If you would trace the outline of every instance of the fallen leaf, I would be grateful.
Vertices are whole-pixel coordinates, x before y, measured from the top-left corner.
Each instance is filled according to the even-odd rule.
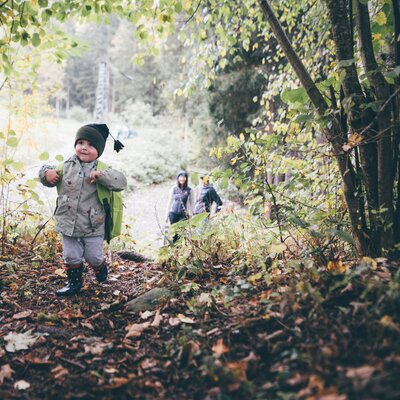
[[[379,322],[382,326],[389,328],[395,331],[400,332],[400,325],[395,323],[392,317],[388,315],[386,315],[382,317]]]
[[[376,270],[377,268],[377,263],[374,259],[364,256],[361,260],[361,265],[369,265],[372,270]]]
[[[220,329],[221,328],[214,328],[209,331],[205,333],[207,334],[205,335],[209,336],[213,335],[217,336],[221,334],[222,333]]]
[[[40,355],[36,355],[35,352],[31,352],[25,356],[25,360],[32,364],[39,365],[44,365],[53,363],[50,360],[49,362],[50,354],[43,356],[45,357],[40,357]]]
[[[25,310],[27,311],[23,311],[19,313],[14,314],[12,318],[15,319],[23,319],[28,317],[32,314],[32,310]]]
[[[246,371],[247,366],[246,363],[240,362],[229,362],[224,365],[230,370],[230,371],[234,373],[235,377],[241,382],[243,382],[247,380]]]
[[[186,316],[182,314],[178,314],[177,317],[181,322],[189,324],[193,324],[196,322],[193,319]]]
[[[8,379],[12,377],[12,375],[15,371],[11,369],[10,365],[8,364],[6,364],[2,366],[0,370],[0,385],[3,383],[4,379]]]
[[[61,277],[66,278],[67,276],[65,270],[61,268],[57,269],[54,272],[56,275]]]
[[[52,373],[55,379],[59,380],[63,380],[63,379],[67,374],[68,376],[69,371],[61,365],[59,365],[57,366],[51,370]]]
[[[77,319],[84,318],[84,316],[81,311],[80,309],[76,310],[71,310],[69,309],[58,312],[58,314],[61,318],[68,319]]]
[[[25,350],[27,349],[36,342],[37,338],[32,336],[31,335],[32,330],[20,334],[15,332],[10,332],[6,337],[5,335],[4,340],[8,343],[5,347],[5,349],[9,352],[14,352],[20,350]]]
[[[181,320],[178,318],[174,317],[170,317],[168,321],[169,323],[169,325],[173,326],[177,326],[181,324]]]
[[[31,385],[27,381],[23,380],[19,380],[14,384],[14,388],[18,390],[24,390],[28,389]]]
[[[94,326],[90,323],[86,322],[81,322],[81,326],[82,326],[94,331],[95,330]]]
[[[144,369],[149,369],[154,367],[157,366],[158,362],[156,361],[158,360],[152,359],[146,358],[148,359],[144,359],[140,364],[141,368]]]
[[[375,367],[367,365],[356,368],[349,368],[346,373],[346,377],[352,379],[358,380],[362,383],[360,384],[366,383],[368,382],[375,371]]]
[[[141,313],[140,314],[141,319],[144,319],[145,320],[149,318],[155,314],[155,313],[156,312],[147,310]]]
[[[128,332],[125,337],[126,338],[134,337],[138,337],[142,335],[143,330],[150,326],[150,323],[148,322],[140,324],[132,324],[127,326],[126,330],[128,330]]]
[[[223,339],[218,339],[216,343],[212,348],[212,350],[215,354],[218,357],[225,353],[229,351],[229,348],[223,344]]]
[[[125,385],[129,382],[129,380],[128,378],[120,377],[116,377],[111,379],[110,384],[105,387],[107,388],[114,389],[119,388]]]
[[[327,271],[334,272],[343,273],[347,271],[347,268],[348,270],[350,266],[342,263],[342,261],[329,261],[327,267]]]
[[[105,372],[110,374],[114,374],[118,372],[118,369],[117,369],[113,367],[108,367],[104,368],[104,370]]]
[[[110,345],[106,343],[98,342],[93,342],[95,343],[85,344],[84,345],[84,349],[85,353],[89,353],[93,355],[101,355],[104,351],[105,349],[110,348]]]
[[[160,313],[160,310],[157,310],[156,314],[152,323],[151,324],[152,327],[159,327],[160,324],[162,320],[162,317]]]

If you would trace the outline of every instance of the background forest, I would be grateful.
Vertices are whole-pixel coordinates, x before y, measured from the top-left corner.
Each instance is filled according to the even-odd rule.
[[[23,389],[29,398],[197,398],[350,399],[399,398],[400,273],[398,267],[400,244],[400,115],[400,10],[398,0],[287,0],[190,0],[90,1],[10,0],[0,2],[0,234],[0,397],[17,398]],[[72,153],[76,129],[95,120],[107,122],[112,134],[126,145],[117,155],[109,142],[102,159],[125,172],[129,187],[124,193],[125,214],[123,234],[111,243],[112,269],[109,284],[87,284],[78,300],[54,301],[53,291],[63,276],[60,243],[51,220],[57,193],[38,184],[37,173],[42,163],[59,163]],[[199,184],[199,174],[208,173],[224,202],[223,210],[205,221],[205,214],[177,224],[163,237],[166,201],[178,170],[188,170],[192,188]],[[137,310],[135,300],[157,289],[168,291]],[[181,238],[175,246],[170,240],[177,232]]]

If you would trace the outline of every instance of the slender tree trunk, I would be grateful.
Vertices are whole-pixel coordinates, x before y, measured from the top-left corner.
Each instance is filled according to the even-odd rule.
[[[394,226],[395,242],[400,242],[400,159],[399,155],[400,137],[400,129],[399,106],[400,106],[399,95],[397,95],[393,98],[392,105],[394,124],[394,131],[395,135],[394,140],[394,153],[392,170],[394,171],[393,176],[393,180],[397,179],[397,195],[394,219]],[[399,40],[400,34],[400,13],[399,0],[392,0],[393,13],[394,17],[394,51],[395,67],[400,66],[400,44]],[[398,77],[395,81],[393,91],[396,91],[400,86],[400,78]]]
[[[349,110],[346,110],[349,116],[350,125],[353,131],[359,133],[363,132],[364,140],[367,143],[360,146],[360,162],[368,206],[370,226],[369,234],[370,236],[370,246],[369,253],[373,255],[378,255],[380,250],[380,237],[379,222],[376,212],[379,208],[378,176],[377,171],[378,156],[375,141],[372,140],[375,132],[371,130],[364,130],[370,124],[374,117],[374,113],[367,107],[368,101],[363,91],[360,83],[354,58],[353,45],[347,0],[326,0],[328,11],[332,27],[332,33],[337,55],[338,61],[342,62],[345,75],[343,82],[343,88],[346,99],[351,100],[352,105]]]
[[[330,124],[331,128],[325,128],[325,135],[333,147],[343,183],[344,196],[348,209],[354,236],[355,236],[356,248],[359,254],[368,254],[368,247],[366,237],[366,233],[362,231],[359,213],[359,200],[356,188],[354,168],[350,158],[349,154],[344,152],[342,146],[347,142],[347,135],[342,130],[339,122],[335,117],[331,117]],[[259,0],[261,8],[275,36],[281,47],[316,109],[318,114],[325,117],[329,109],[328,105],[293,48],[269,3],[267,0]],[[350,82],[348,78],[349,86]]]
[[[378,159],[378,192],[379,204],[381,211],[380,216],[383,222],[380,225],[381,240],[380,247],[386,249],[392,248],[394,239],[393,234],[393,188],[392,167],[393,163],[392,156],[393,152],[392,147],[391,108],[386,106],[378,115],[378,131],[376,135]],[[358,34],[360,42],[360,50],[364,67],[376,97],[382,107],[390,97],[390,89],[383,75],[380,71],[375,58],[372,42],[368,4],[363,4],[357,0],[357,22]]]

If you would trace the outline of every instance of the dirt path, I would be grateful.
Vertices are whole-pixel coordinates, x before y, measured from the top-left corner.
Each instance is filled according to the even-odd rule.
[[[137,243],[136,248],[139,252],[150,256],[154,256],[160,246],[162,238],[159,225],[164,226],[165,214],[170,188],[174,182],[172,181],[161,184],[148,186],[130,193],[125,197],[124,202],[126,207],[124,211],[124,219],[131,227],[131,233],[132,237]]]

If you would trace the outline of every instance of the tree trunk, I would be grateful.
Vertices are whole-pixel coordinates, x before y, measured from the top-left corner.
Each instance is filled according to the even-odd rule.
[[[377,122],[378,132],[375,136],[377,142],[378,164],[378,192],[379,206],[381,210],[380,216],[382,220],[380,224],[381,241],[380,248],[390,249],[393,245],[393,227],[391,226],[393,222],[393,188],[392,167],[393,163],[392,156],[392,143],[391,112],[390,107],[386,107],[377,115],[378,123]],[[372,42],[369,13],[367,4],[363,4],[358,0],[357,3],[357,25],[360,44],[360,48],[363,64],[370,82],[381,108],[387,102],[390,96],[390,89],[383,75],[380,71],[375,58]]]
[[[351,223],[356,245],[356,249],[359,254],[368,254],[369,250],[366,238],[366,232],[362,231],[359,212],[359,199],[356,189],[354,167],[348,154],[344,152],[342,146],[347,142],[347,133],[342,131],[340,123],[336,118],[331,116],[330,119],[330,128],[325,128],[324,132],[334,151],[343,183],[344,196],[348,209]],[[275,36],[287,58],[296,73],[317,111],[319,115],[325,117],[329,109],[328,105],[293,48],[269,3],[267,0],[259,0],[261,8]],[[352,82],[348,81],[349,85]]]
[[[394,150],[393,164],[392,168],[393,172],[392,176],[393,180],[397,179],[397,195],[394,219],[394,226],[395,242],[400,242],[400,160],[399,156],[400,134],[400,128],[399,107],[400,103],[398,94],[393,97],[392,104],[392,108],[394,123],[394,131],[395,135],[393,144]],[[398,39],[400,36],[400,15],[399,0],[392,0],[393,13],[394,17],[394,53],[395,67],[400,66],[400,43]],[[394,84],[393,93],[400,88],[400,78],[397,77]]]
[[[366,106],[369,102],[363,91],[358,77],[357,70],[354,58],[353,45],[351,34],[351,24],[349,18],[349,12],[346,0],[326,0],[328,11],[332,27],[332,33],[338,61],[343,63],[343,69],[345,72],[345,77],[343,81],[343,88],[346,100],[351,100],[352,105],[349,110],[346,110],[349,115],[349,120],[352,130],[357,133],[363,132],[363,136],[366,143],[360,146],[360,162],[368,206],[370,226],[369,234],[370,238],[370,245],[369,254],[378,256],[380,247],[380,233],[378,216],[376,212],[379,208],[378,176],[377,169],[378,158],[376,144],[373,138],[375,132],[371,129],[364,129],[371,124],[375,114]]]

